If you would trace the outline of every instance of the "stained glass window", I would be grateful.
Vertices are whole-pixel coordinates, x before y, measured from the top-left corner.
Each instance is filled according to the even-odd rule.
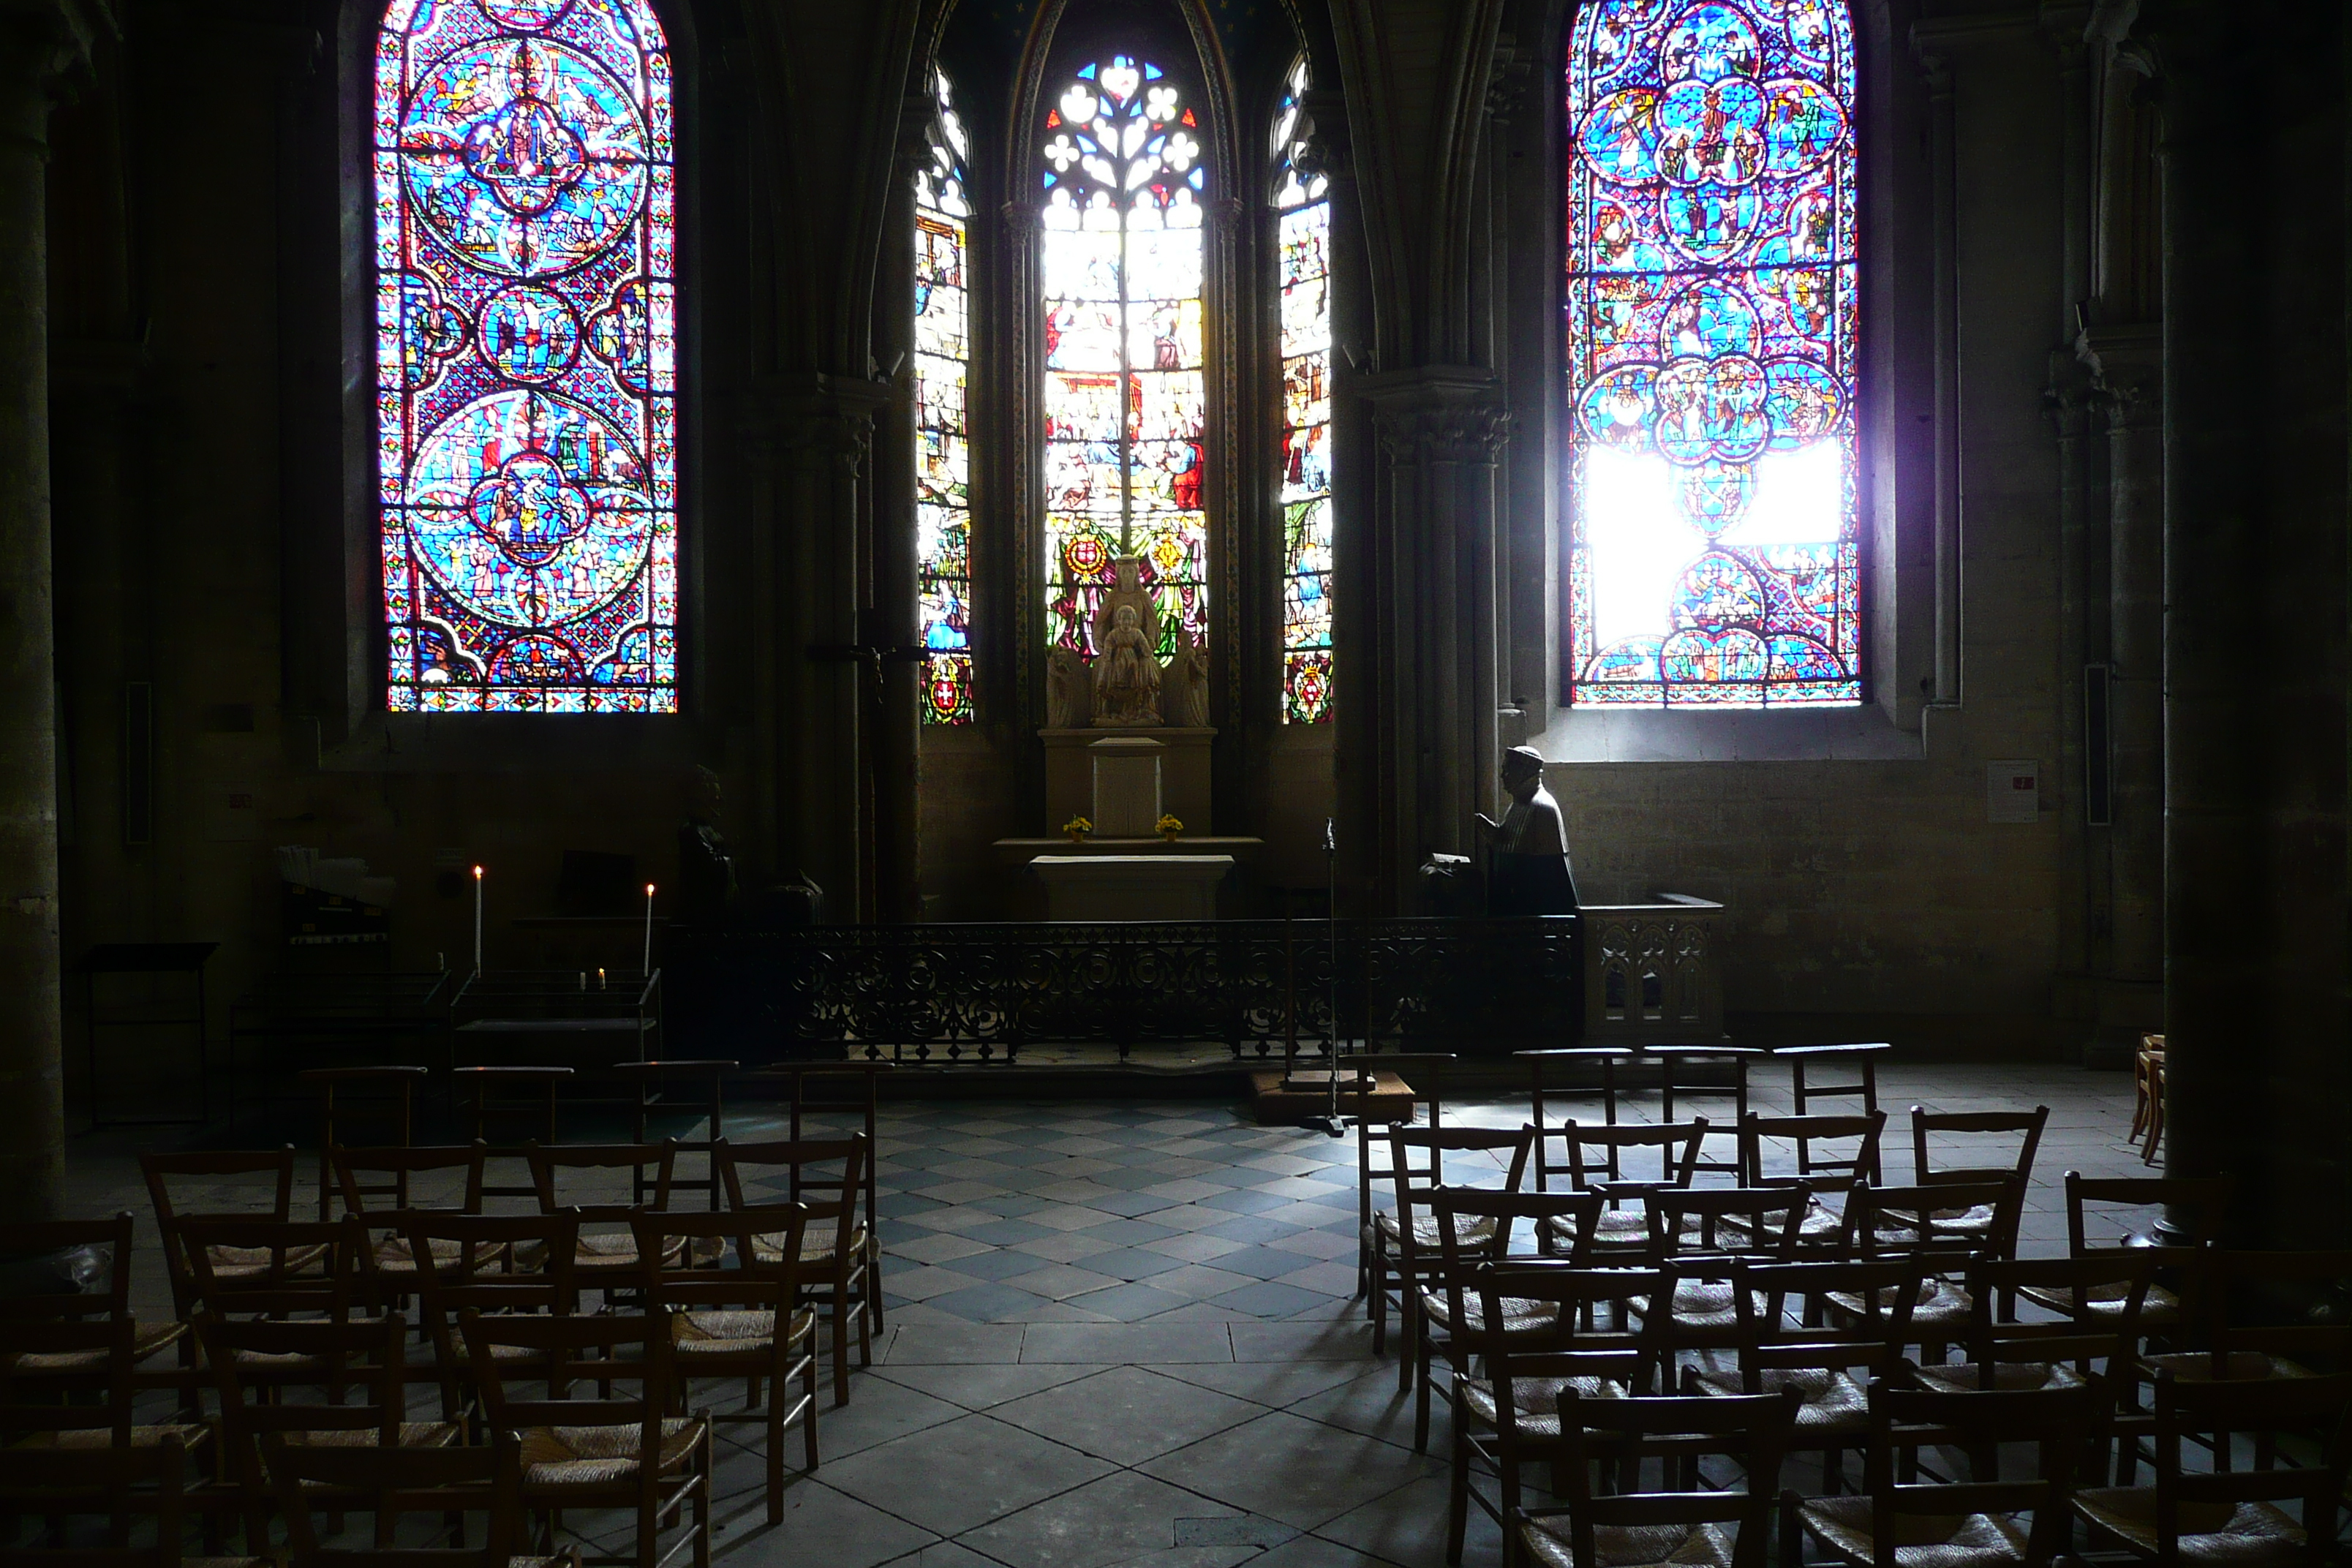
[[[393,710],[671,712],[677,707],[674,205],[670,61],[663,31],[644,0],[391,0],[376,37],[373,163],[378,487],[389,659],[387,705]]]
[[[1746,707],[1854,703],[1861,700],[1855,393],[1857,317],[1853,37],[1843,0],[1590,0],[1576,15],[1566,76],[1569,152],[1567,357],[1571,408],[1570,699],[1573,704]]]
[[[1119,556],[1132,554],[1160,604],[1163,657],[1175,651],[1180,627],[1195,642],[1205,642],[1207,528],[1203,508],[1202,132],[1194,111],[1160,67],[1122,55],[1082,66],[1052,100],[1044,129],[1041,263],[1045,350],[1043,394],[1047,624],[1052,643],[1093,657],[1093,619]]]
[[[967,386],[970,366],[968,262],[967,133],[953,106],[950,80],[934,73],[936,110],[929,136],[929,161],[915,175],[915,455],[920,633],[928,654],[922,713],[927,723],[961,724],[974,719],[971,654],[970,462]]]
[[[1280,167],[1276,189],[1284,424],[1282,495],[1284,528],[1284,715],[1286,722],[1325,723],[1331,716],[1332,552],[1333,543],[1329,454],[1330,415],[1329,205],[1328,179],[1299,139],[1302,98],[1309,82],[1304,58],[1293,68],[1276,121],[1274,142]]]

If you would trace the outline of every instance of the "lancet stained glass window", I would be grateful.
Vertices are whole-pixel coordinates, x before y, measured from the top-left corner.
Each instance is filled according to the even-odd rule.
[[[376,37],[373,160],[378,485],[392,710],[674,712],[677,705],[674,201],[670,62],[664,33],[645,0],[391,0]]]
[[[1590,0],[1576,15],[1567,70],[1568,205],[1567,346],[1572,435],[1569,692],[1572,704],[1753,707],[1856,703],[1861,698],[1855,399],[1857,316],[1853,37],[1843,0]]]
[[[1160,605],[1161,656],[1174,652],[1180,635],[1205,642],[1207,528],[1202,491],[1204,403],[1202,305],[1203,136],[1194,111],[1159,66],[1121,55],[1082,66],[1052,101],[1044,125],[1041,262],[1045,347],[1043,398],[1047,623],[1050,641],[1093,658],[1093,621],[1118,556],[1132,554]]]
[[[916,174],[914,301],[915,451],[920,632],[927,653],[923,716],[926,722],[960,725],[973,721],[971,591],[970,456],[967,391],[970,366],[968,259],[967,132],[954,108],[949,79],[935,72],[936,113],[929,134],[929,163]]]
[[[1318,723],[1330,721],[1332,687],[1332,506],[1330,491],[1329,183],[1299,137],[1302,97],[1309,83],[1304,58],[1293,68],[1276,121],[1274,143],[1281,165],[1276,192],[1284,422],[1282,499],[1284,521],[1284,716],[1286,722]]]

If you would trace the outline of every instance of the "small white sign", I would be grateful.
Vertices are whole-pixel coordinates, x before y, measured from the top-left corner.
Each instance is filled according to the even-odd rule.
[[[2040,810],[2038,764],[2034,760],[1997,760],[1987,763],[1986,800],[1987,822],[1998,824],[2036,823]]]

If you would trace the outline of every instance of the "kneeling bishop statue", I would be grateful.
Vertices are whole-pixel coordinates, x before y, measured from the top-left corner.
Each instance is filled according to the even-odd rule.
[[[1501,781],[1513,801],[1500,821],[1478,815],[1478,836],[1491,849],[1488,880],[1488,914],[1496,917],[1576,914],[1580,908],[1559,805],[1543,784],[1544,758],[1530,746],[1512,747],[1502,758]]]

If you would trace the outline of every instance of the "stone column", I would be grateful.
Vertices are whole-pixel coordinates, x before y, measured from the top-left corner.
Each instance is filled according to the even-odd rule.
[[[2158,328],[2126,327],[2091,332],[2105,407],[2109,508],[2109,633],[2112,813],[2107,975],[2120,994],[2103,1002],[2102,1019],[2135,1033],[2133,1024],[2160,1027],[2164,905],[2164,464]]]
[[[1504,556],[1497,547],[1497,463],[1511,424],[1491,371],[1441,365],[1366,378],[1361,389],[1375,407],[1383,459],[1374,521],[1377,716],[1381,768],[1374,835],[1382,858],[1375,872],[1389,909],[1414,913],[1418,900],[1416,868],[1433,851],[1468,853],[1472,813],[1496,807],[1498,689],[1496,631]]]
[[[0,1215],[27,1220],[58,1216],[64,1174],[54,635],[49,469],[45,180],[49,110],[62,80],[84,61],[103,14],[70,0],[0,0]]]

